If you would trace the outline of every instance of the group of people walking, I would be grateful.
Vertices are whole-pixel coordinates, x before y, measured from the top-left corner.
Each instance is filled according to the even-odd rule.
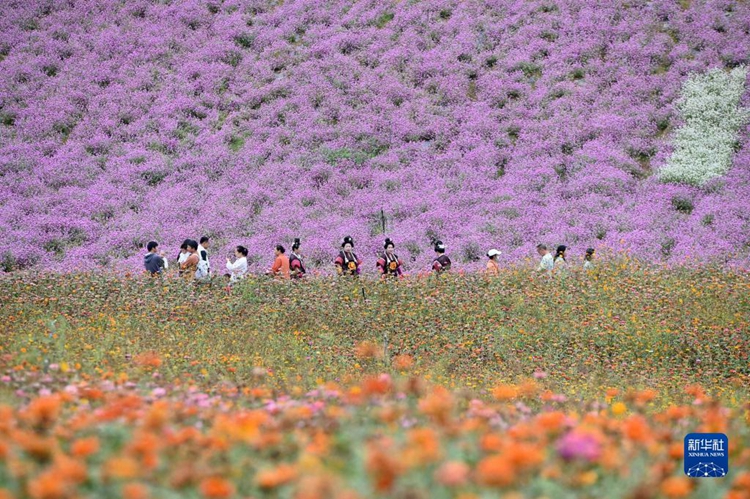
[[[212,278],[212,271],[208,255],[210,244],[209,238],[205,236],[198,241],[187,239],[181,245],[177,261],[180,276],[190,280],[206,281]],[[267,274],[282,279],[301,279],[308,273],[301,252],[301,239],[295,238],[288,256],[283,245],[276,245],[274,261]],[[342,239],[341,249],[333,262],[338,276],[359,276],[364,262],[354,251],[354,240],[350,235]],[[541,260],[536,272],[545,274],[566,273],[568,264],[566,258],[567,246],[563,245],[557,246],[554,257],[545,244],[539,244],[536,248]],[[403,274],[403,263],[395,251],[395,244],[390,238],[386,238],[383,247],[383,252],[377,257],[376,266],[382,278],[400,278]],[[227,258],[224,275],[231,284],[245,277],[248,272],[248,249],[243,246],[236,246],[233,258]],[[144,259],[145,270],[154,275],[159,275],[169,268],[169,263],[164,252],[159,250],[158,242],[152,241],[147,244],[147,253]],[[434,245],[435,256],[432,262],[431,270],[437,274],[451,271],[452,261],[446,254],[446,245],[441,241],[436,241]],[[490,249],[487,253],[488,260],[484,272],[489,275],[497,275],[501,272],[498,258],[502,253],[496,249]],[[587,248],[583,268],[589,270],[593,268],[594,248]]]

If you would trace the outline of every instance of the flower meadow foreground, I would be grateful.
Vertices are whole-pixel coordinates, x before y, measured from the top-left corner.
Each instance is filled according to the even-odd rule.
[[[298,283],[248,279],[231,288],[189,285],[179,280],[100,274],[16,274],[0,278],[5,293],[0,322],[0,498],[122,497],[127,498],[610,498],[750,498],[750,365],[748,361],[750,274],[718,268],[655,267],[624,260],[557,280],[531,278],[526,268],[502,269],[496,277],[449,275],[391,281],[315,279]],[[730,470],[724,478],[689,479],[683,471],[683,440],[688,433],[726,433]]]

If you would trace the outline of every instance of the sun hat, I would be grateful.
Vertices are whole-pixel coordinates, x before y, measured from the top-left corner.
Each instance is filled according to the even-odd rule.
[[[488,257],[490,258],[500,255],[501,253],[499,250],[495,249],[490,249],[487,254]]]

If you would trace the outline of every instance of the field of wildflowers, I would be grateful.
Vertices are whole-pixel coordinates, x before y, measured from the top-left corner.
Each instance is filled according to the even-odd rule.
[[[35,0],[2,2],[0,15],[0,268],[11,270],[35,265],[57,269],[140,264],[140,248],[152,238],[173,249],[187,236],[210,235],[222,255],[237,243],[250,247],[253,266],[265,266],[273,244],[301,236],[313,266],[329,262],[340,237],[351,233],[367,257],[382,244],[381,208],[387,220],[386,229],[411,270],[426,267],[431,240],[442,238],[458,263],[470,269],[488,247],[499,247],[510,262],[529,255],[537,242],[568,244],[577,255],[588,245],[628,251],[651,260],[717,259],[746,262],[750,233],[746,202],[750,194],[750,146],[740,112],[711,129],[680,113],[696,107],[677,105],[682,88],[713,70],[736,69],[726,112],[748,104],[744,69],[750,53],[750,3],[730,0],[673,0],[591,2],[583,0],[360,1],[156,0]],[[702,185],[663,183],[662,179],[706,179],[702,169],[721,174]],[[695,137],[694,149],[684,140],[709,129],[718,135]],[[675,150],[676,155],[666,176],[657,175]]]
[[[747,498],[750,492],[750,428],[749,383],[750,274],[715,267],[677,268],[649,266],[626,260],[613,261],[588,274],[572,274],[561,279],[532,278],[526,268],[505,268],[497,278],[468,275],[414,277],[395,282],[313,279],[298,283],[249,278],[228,292],[221,286],[191,286],[172,276],[149,278],[100,273],[66,274],[13,273],[0,278],[5,297],[0,314],[0,488],[1,498],[126,497],[267,498],[559,498]],[[730,474],[724,479],[690,480],[682,472],[683,436],[696,431],[725,432],[730,438]]]

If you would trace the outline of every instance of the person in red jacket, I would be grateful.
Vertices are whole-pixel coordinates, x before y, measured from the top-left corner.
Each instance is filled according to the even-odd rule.
[[[277,245],[275,248],[275,260],[269,273],[271,275],[275,277],[280,277],[284,279],[290,279],[290,271],[289,258],[285,254],[285,248],[281,245]]]
[[[382,277],[386,278],[387,277],[397,278],[401,276],[403,272],[402,269],[402,263],[398,256],[395,253],[395,246],[393,242],[390,238],[386,238],[384,245],[385,252],[377,261],[376,265]]]
[[[334,262],[338,275],[343,275],[358,276],[360,273],[360,269],[362,262],[353,251],[354,246],[352,236],[346,236],[343,240],[341,247],[342,248]]]

